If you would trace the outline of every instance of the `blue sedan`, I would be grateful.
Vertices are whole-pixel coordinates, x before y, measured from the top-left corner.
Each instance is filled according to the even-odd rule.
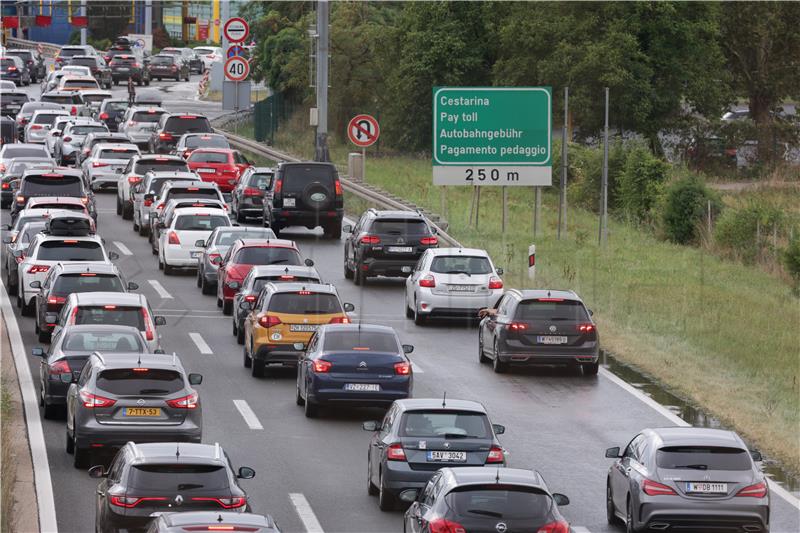
[[[401,344],[395,330],[389,327],[374,325],[335,324],[321,326],[310,341],[299,364],[296,397],[297,404],[305,407],[305,416],[315,417],[321,405],[345,404],[355,406],[389,406],[393,401],[410,397],[413,385],[412,365],[406,354],[413,352],[413,346]]]

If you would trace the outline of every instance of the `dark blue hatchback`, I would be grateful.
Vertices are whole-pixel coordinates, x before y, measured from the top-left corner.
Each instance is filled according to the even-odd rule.
[[[412,365],[406,354],[413,352],[413,346],[401,344],[395,331],[390,327],[374,325],[335,324],[321,326],[311,340],[299,364],[296,398],[297,405],[305,406],[305,416],[310,417],[316,416],[319,406],[329,404],[343,404],[355,406],[387,406],[396,400],[410,397],[413,385]]]

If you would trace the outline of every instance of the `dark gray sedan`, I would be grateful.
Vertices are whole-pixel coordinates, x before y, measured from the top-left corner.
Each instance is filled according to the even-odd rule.
[[[626,524],[628,532],[663,530],[769,532],[770,501],[767,479],[753,461],[762,459],[758,452],[750,452],[740,437],[732,431],[686,427],[668,427],[644,430],[633,438],[621,454],[619,446],[606,450],[606,457],[615,459],[608,473],[606,495],[607,520],[612,524],[620,520]]]

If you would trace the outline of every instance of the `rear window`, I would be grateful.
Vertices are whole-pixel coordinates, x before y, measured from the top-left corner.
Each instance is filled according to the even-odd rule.
[[[208,198],[219,199],[219,192],[215,189],[197,187],[195,190],[179,189],[170,190],[167,199],[194,198]]]
[[[489,261],[486,257],[472,256],[459,256],[438,256],[433,259],[430,268],[432,272],[445,274],[450,273],[467,273],[471,275],[482,274],[487,274],[491,272],[491,266]]]
[[[150,61],[151,65],[170,65],[174,64],[175,60],[173,56],[153,56]]]
[[[229,155],[225,153],[211,152],[193,152],[189,158],[189,162],[216,163],[228,163],[229,159]]]
[[[25,195],[70,196],[72,197],[83,196],[84,191],[82,185],[81,178],[74,176],[53,177],[30,175],[23,178],[20,193]]]
[[[423,220],[415,219],[377,219],[372,222],[370,231],[378,234],[399,235],[426,235],[430,233],[427,225]]]
[[[518,307],[514,318],[517,320],[530,321],[540,320],[547,321],[587,321],[588,317],[583,305],[579,301],[569,300],[554,299],[550,300],[532,300],[522,301]]]
[[[135,466],[130,470],[128,482],[131,489],[140,489],[149,493],[156,488],[163,493],[178,492],[185,493],[194,490],[207,491],[228,489],[229,485],[227,473],[223,466],[203,464],[160,464]]]
[[[98,132],[108,132],[108,128],[104,126],[100,125],[76,125],[71,128],[70,133],[78,135],[87,135],[91,133]]]
[[[41,113],[36,116],[32,122],[36,124],[45,124],[52,125],[55,121],[56,118],[64,115],[58,114],[41,114]]]
[[[139,154],[138,150],[132,149],[119,148],[117,149],[105,149],[100,151],[99,156],[100,159],[106,159],[129,160],[134,156]]]
[[[107,112],[116,112],[125,111],[128,107],[128,102],[107,102],[103,109]]]
[[[286,192],[301,192],[310,184],[316,182],[320,182],[331,186],[332,189],[335,174],[335,170],[331,167],[319,165],[308,166],[298,165],[293,165],[285,168],[283,175],[283,190]]]
[[[127,352],[140,353],[145,353],[145,347],[138,336],[127,332],[122,333],[116,332],[93,331],[89,332],[83,331],[68,334],[63,343],[61,349],[67,351],[85,351],[90,352],[97,351],[123,353]]]
[[[24,171],[29,169],[33,170],[38,169],[49,169],[55,166],[55,162],[15,162],[11,165],[7,174],[15,176],[20,176]]]
[[[268,229],[261,230],[257,228],[248,228],[248,231],[221,231],[216,235],[215,242],[216,245],[232,245],[237,239],[248,238],[268,238],[273,236],[272,230]]]
[[[167,178],[156,178],[151,180],[149,189],[148,194],[152,194],[156,195],[160,194],[165,184],[169,181],[192,181],[190,180],[178,180]]]
[[[748,451],[739,448],[699,446],[677,446],[675,447],[665,447],[658,450],[656,456],[657,466],[664,469],[711,470],[742,471],[751,469],[751,459]]]
[[[132,57],[115,56],[110,62],[110,66],[132,65],[136,63],[136,59]]]
[[[71,210],[85,212],[85,207],[81,204],[65,203],[54,202],[50,203],[36,203],[35,206],[31,206],[30,208],[35,209],[44,209]]]
[[[72,65],[84,66],[91,67],[96,66],[96,60],[93,58],[75,58],[70,61],[71,66]]]
[[[71,48],[62,48],[59,54],[60,57],[71,57],[75,55],[83,55],[85,52],[85,50],[77,48],[69,49]]]
[[[6,145],[3,155],[3,159],[11,159],[21,157],[34,157],[49,158],[49,155],[44,147],[16,147],[12,145]]]
[[[65,80],[62,86],[66,89],[73,88],[90,87],[94,86],[95,87],[99,87],[95,80]]]
[[[412,411],[406,413],[400,428],[400,435],[407,437],[443,437],[486,438],[491,436],[491,429],[486,414],[464,411],[451,411],[437,410],[435,411]]]
[[[301,282],[318,283],[320,282],[319,278],[302,276],[288,276],[270,276],[255,278],[253,285],[253,292],[259,292],[268,282]]]
[[[219,226],[224,226],[229,225],[229,221],[226,216],[218,215],[180,215],[176,220],[173,229],[179,230],[200,231],[210,231]]]
[[[6,68],[9,67],[16,66],[16,64],[12,59],[8,58],[4,58],[0,60],[2,67]]]
[[[229,143],[224,137],[213,135],[207,136],[192,136],[187,138],[184,145],[188,148],[197,148],[201,147],[216,148],[229,148]]]
[[[149,369],[145,371],[136,371],[132,369],[109,369],[99,373],[96,383],[97,388],[119,396],[132,395],[164,395],[173,394],[180,391],[184,388],[184,382],[180,373],[174,370],[160,369]]]
[[[12,93],[0,93],[0,105],[16,104],[20,104],[28,102],[29,100],[28,96],[24,94]]]
[[[185,133],[196,133],[211,132],[212,129],[208,120],[206,117],[175,116],[167,119],[164,130],[179,135]]]
[[[84,101],[90,103],[99,103],[108,98],[109,98],[109,95],[99,94],[95,94],[97,95],[84,95]]]
[[[266,190],[270,188],[272,183],[273,175],[272,173],[253,173],[250,177],[247,184],[248,186],[257,188],[261,190]]]
[[[137,174],[143,174],[149,171],[188,171],[188,166],[184,161],[180,161],[168,159],[162,160],[146,160],[137,162],[135,168]]]
[[[34,236],[42,231],[45,227],[45,223],[32,223],[24,226],[24,228],[17,239],[18,242],[23,243],[27,243],[31,241]]]
[[[471,516],[478,520],[485,520],[487,516],[499,520],[540,521],[551,517],[553,504],[551,496],[532,488],[511,486],[502,484],[481,486],[468,486],[454,489],[445,496],[445,501],[456,516],[467,517]]]
[[[165,112],[163,111],[138,111],[133,113],[132,120],[137,122],[146,123],[154,123],[158,122],[160,118]]]
[[[272,264],[291,265],[303,265],[299,253],[295,250],[287,248],[269,247],[246,247],[239,250],[233,260],[234,263],[253,265],[268,265]]]
[[[52,293],[61,296],[65,296],[71,293],[94,292],[124,292],[125,290],[119,277],[115,275],[106,275],[91,273],[80,273],[78,274],[64,274],[58,277],[53,287]]]
[[[50,102],[55,103],[61,105],[78,104],[82,104],[82,97],[78,95],[41,95],[41,102]]]
[[[112,305],[103,305],[99,306],[80,306],[75,317],[75,324],[101,324],[120,325],[136,327],[140,330],[144,330],[144,319],[141,308],[137,307],[128,307]]]
[[[66,239],[64,240],[54,240],[42,242],[39,246],[37,257],[38,260],[49,261],[104,261],[105,259],[101,245],[93,241],[82,241]]]
[[[395,336],[391,334],[380,332],[362,332],[355,330],[353,331],[347,331],[327,332],[324,337],[323,351],[350,351],[352,350],[374,352],[384,352],[397,353],[400,348]]]
[[[273,295],[269,302],[268,311],[277,313],[298,314],[331,314],[342,313],[342,308],[336,295],[323,293],[300,294],[299,292],[291,292],[287,293],[278,293]]]
[[[33,60],[32,52],[28,51],[9,51],[6,53],[10,56],[12,56],[19,57],[27,61],[29,60]]]

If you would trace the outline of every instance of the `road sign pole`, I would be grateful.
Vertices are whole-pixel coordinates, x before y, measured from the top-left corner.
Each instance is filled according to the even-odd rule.
[[[365,184],[366,182],[366,148],[362,146],[362,162],[361,160],[362,168],[362,180]]]
[[[501,229],[502,233],[505,233],[508,213],[507,214],[508,208],[507,204],[508,202],[508,192],[507,187],[503,186],[502,189],[502,220]]]
[[[604,147],[602,177],[600,233],[600,245],[604,246],[607,244],[608,232],[607,226],[608,222],[608,161],[609,109],[609,88],[605,87],[605,113],[604,136]]]
[[[330,161],[327,139],[328,119],[328,84],[329,24],[329,4],[327,0],[318,0],[317,5],[317,30],[318,34],[317,45],[316,84],[316,100],[318,112],[318,119],[315,148],[315,161]]]
[[[535,200],[534,205],[533,235],[536,239],[540,225],[540,218],[542,198],[542,192],[541,187],[536,186],[538,187],[534,187]]]
[[[565,86],[564,91],[564,118],[562,136],[562,171],[560,187],[559,215],[558,238],[560,240],[563,232],[565,239],[567,235],[567,191],[568,169],[568,147],[569,143],[568,126],[568,110],[569,88]]]

